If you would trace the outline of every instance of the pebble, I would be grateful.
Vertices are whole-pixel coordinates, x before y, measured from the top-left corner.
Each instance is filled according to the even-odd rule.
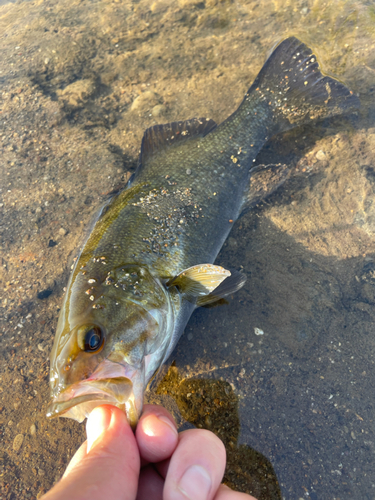
[[[254,331],[255,335],[263,335],[264,333],[264,331],[259,328],[254,328]]]
[[[351,436],[354,441],[356,438],[354,431],[351,431]]]
[[[44,349],[43,345],[39,343],[38,346],[37,346],[39,350],[43,352],[44,350]]]
[[[33,436],[37,435],[36,434],[36,428],[35,424],[32,424],[30,427],[30,434]]]
[[[151,106],[151,105],[155,106],[157,103],[157,97],[155,93],[151,91],[145,91],[136,98],[133,102],[131,106],[131,110],[136,110]]]
[[[58,235],[64,236],[68,233],[67,232],[65,229],[61,227],[58,232],[60,234]]]
[[[190,332],[187,336],[187,337],[190,342],[193,338],[193,334],[191,333]]]
[[[18,401],[16,403],[15,401],[13,405],[15,410],[17,410],[19,407],[21,403],[22,402]]]
[[[231,237],[229,237],[227,241],[228,242],[228,246],[233,248],[237,247],[238,244],[235,238]]]
[[[88,100],[94,93],[96,89],[96,85],[94,81],[90,79],[82,79],[74,82],[65,87],[63,90],[58,90],[57,93],[58,97],[64,101],[69,105],[73,107],[79,106],[83,102]]]
[[[205,420],[205,424],[207,427],[211,427],[212,425],[212,420],[210,416],[208,415],[206,415]]]
[[[319,160],[325,160],[326,158],[326,154],[321,150],[319,150],[316,154],[316,158]]]
[[[37,295],[38,299],[43,300],[47,298],[52,294],[52,290],[48,289],[46,289],[37,293]]]
[[[166,112],[166,107],[163,105],[157,105],[155,106],[154,106],[151,112],[154,117],[158,117],[164,115]]]
[[[19,452],[22,446],[23,440],[24,440],[24,436],[23,434],[19,434],[15,436],[13,443],[13,449],[15,452]]]

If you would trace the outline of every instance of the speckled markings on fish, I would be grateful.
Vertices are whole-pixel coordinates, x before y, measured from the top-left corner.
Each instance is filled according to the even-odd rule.
[[[52,399],[47,416],[65,416],[81,421],[99,404],[110,403],[124,409],[130,422],[135,425],[142,410],[144,392],[150,380],[171,354],[194,308],[214,301],[239,289],[245,282],[245,276],[212,264],[235,222],[241,213],[274,191],[286,179],[288,168],[284,165],[253,166],[259,151],[271,136],[312,120],[347,112],[359,106],[359,101],[344,85],[320,72],[316,58],[308,47],[295,38],[288,38],[279,45],[266,62],[238,109],[219,126],[211,119],[195,119],[147,128],[143,138],[139,167],[123,191],[108,202],[99,215],[74,265],[61,311],[51,358],[50,378]]]

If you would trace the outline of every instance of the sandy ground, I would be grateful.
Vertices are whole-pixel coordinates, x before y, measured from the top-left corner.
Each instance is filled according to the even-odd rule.
[[[47,421],[49,355],[72,257],[93,214],[111,192],[122,187],[135,168],[144,129],[154,124],[200,116],[222,121],[235,109],[274,45],[287,35],[297,36],[314,48],[324,70],[345,82],[363,101],[359,115],[327,121],[274,139],[262,150],[258,163],[287,163],[292,171],[288,182],[272,197],[238,221],[216,262],[226,267],[243,268],[248,277],[245,287],[223,306],[196,310],[175,352],[174,363],[163,381],[147,395],[147,400],[160,402],[172,410],[182,429],[192,425],[213,430],[224,440],[228,451],[227,483],[240,491],[251,492],[260,499],[375,499],[374,353],[375,349],[375,97],[375,10],[370,2],[309,0],[285,1],[168,0],[110,1],[38,1],[0,3],[0,390],[0,499],[38,499],[59,477],[84,437],[84,426],[65,419]]]

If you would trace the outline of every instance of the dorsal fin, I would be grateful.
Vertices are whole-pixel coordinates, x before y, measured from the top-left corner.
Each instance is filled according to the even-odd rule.
[[[204,137],[218,125],[211,119],[205,118],[195,118],[190,120],[174,122],[162,125],[156,125],[147,129],[144,134],[141,147],[140,165],[147,163],[148,159],[156,152],[166,148],[167,147],[190,138],[199,136]]]

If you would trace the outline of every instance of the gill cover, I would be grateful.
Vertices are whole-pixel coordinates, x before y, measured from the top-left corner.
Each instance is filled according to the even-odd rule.
[[[61,415],[82,421],[94,407],[104,403],[113,404],[125,410],[131,423],[135,424],[141,412],[145,387],[158,366],[151,362],[154,356],[158,363],[168,346],[168,337],[169,325],[173,316],[168,293],[160,281],[154,278],[145,267],[126,265],[109,271],[101,282],[90,277],[81,280],[81,286],[68,291],[61,313],[54,345],[51,356],[51,373],[50,380],[52,396],[52,403],[48,411],[48,417]],[[92,285],[86,302],[75,300],[78,293],[81,300],[86,285],[85,281]]]

